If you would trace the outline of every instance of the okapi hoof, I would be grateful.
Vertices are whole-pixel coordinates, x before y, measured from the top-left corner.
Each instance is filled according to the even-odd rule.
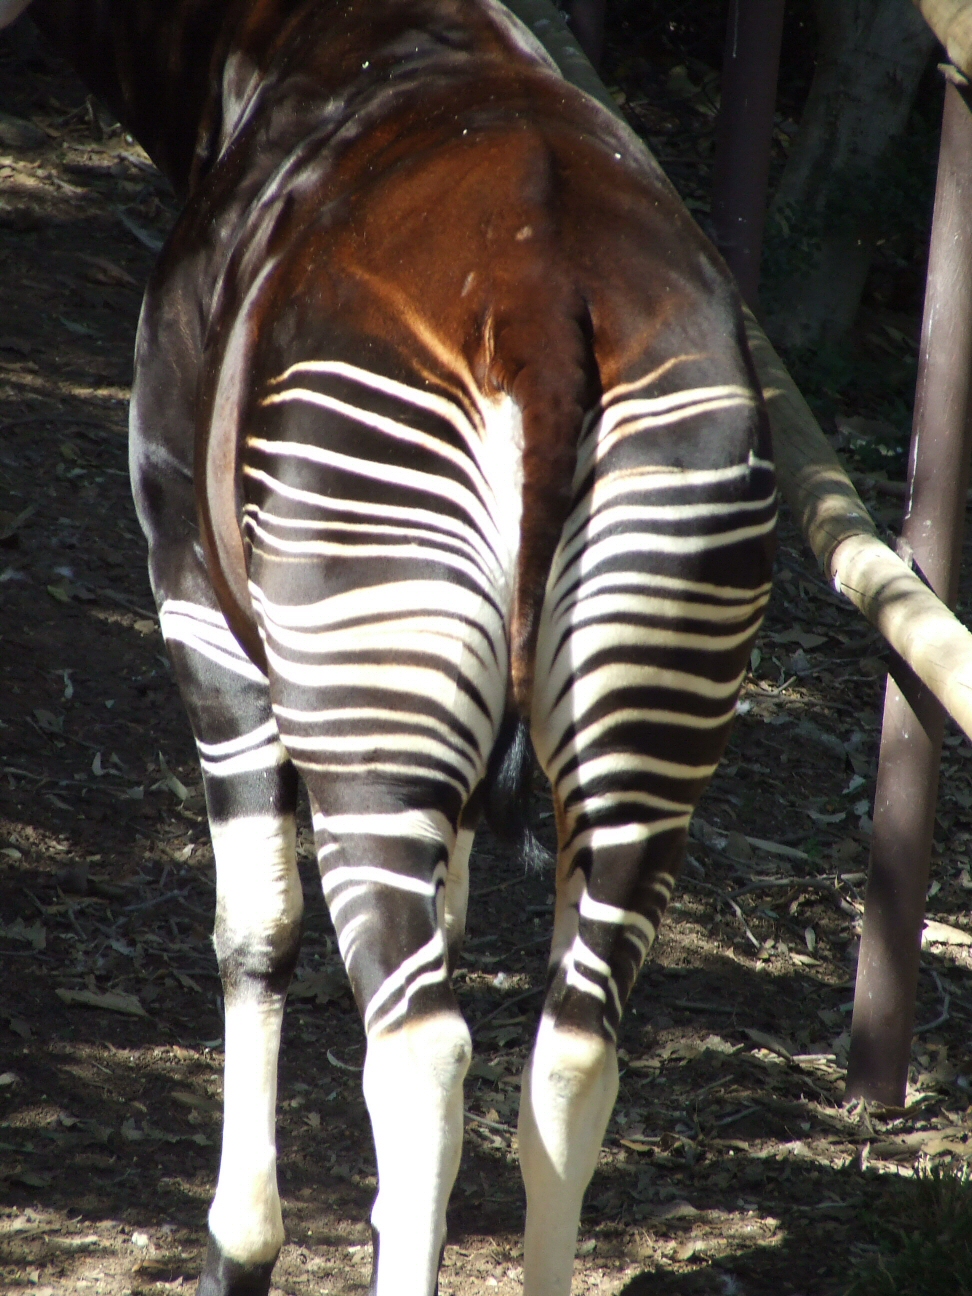
[[[261,1264],[245,1265],[231,1259],[224,1254],[218,1241],[210,1234],[205,1262],[197,1287],[197,1296],[268,1296],[275,1259]]]

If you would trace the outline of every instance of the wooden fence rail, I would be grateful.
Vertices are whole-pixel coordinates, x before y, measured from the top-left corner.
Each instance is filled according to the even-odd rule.
[[[951,62],[967,76],[972,77],[972,0],[912,0],[945,49]]]
[[[786,368],[752,314],[747,312],[747,334],[770,417],[780,490],[829,581],[871,622],[971,739],[972,735],[972,635],[899,556],[878,538],[877,529],[855,487]],[[551,55],[566,78],[620,116],[614,102],[550,0],[507,0],[507,7],[525,23]],[[942,38],[930,11],[952,20],[942,31],[968,32],[968,57],[972,59],[972,0],[914,0]]]

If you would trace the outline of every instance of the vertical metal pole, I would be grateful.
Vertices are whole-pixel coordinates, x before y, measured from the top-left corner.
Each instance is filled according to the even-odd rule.
[[[770,155],[785,0],[730,0],[721,82],[721,105],[717,123],[713,189],[712,221],[715,242],[736,279],[743,297],[754,311],[757,305],[761,251],[765,217]]]
[[[599,69],[603,52],[606,0],[570,0],[568,7],[569,24],[584,53],[595,69]]]
[[[858,968],[846,1093],[897,1106],[904,1104],[914,1022],[920,948],[937,794],[944,712],[927,691],[905,687],[909,699],[889,677],[886,694],[865,912]],[[906,509],[902,538],[913,554],[915,567],[944,602],[954,609],[957,593],[972,440],[972,114],[958,72],[948,71],[925,301]]]

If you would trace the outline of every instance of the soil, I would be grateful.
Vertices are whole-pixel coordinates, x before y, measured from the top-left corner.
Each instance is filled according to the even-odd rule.
[[[0,1292],[160,1293],[190,1288],[198,1272],[219,1151],[222,1004],[211,942],[212,860],[193,745],[159,634],[127,481],[125,427],[140,290],[176,206],[142,151],[91,103],[68,71],[39,46],[0,42],[1,107],[42,132],[27,148],[0,144],[0,1265]],[[620,1096],[584,1209],[573,1292],[830,1296],[843,1290],[855,1261],[875,1252],[875,1221],[906,1205],[917,1165],[966,1162],[970,1128],[972,747],[953,729],[946,740],[929,912],[943,926],[923,953],[908,1109],[889,1112],[841,1102],[885,671],[880,638],[821,581],[791,522],[784,516],[777,585],[728,755],[698,810],[686,872],[622,1026]],[[455,986],[476,1040],[463,1163],[451,1204],[442,1296],[521,1289],[523,1199],[515,1157],[518,1078],[537,1018],[553,887],[486,836],[474,856],[469,938]],[[375,1186],[374,1159],[360,1085],[363,1042],[320,893],[305,812],[299,842],[308,918],[296,985],[288,1004],[280,1078],[279,1167],[288,1239],[273,1276],[278,1294],[363,1292],[371,1266],[367,1216]],[[883,495],[874,505],[886,523],[894,514]],[[540,788],[537,815],[550,827]]]

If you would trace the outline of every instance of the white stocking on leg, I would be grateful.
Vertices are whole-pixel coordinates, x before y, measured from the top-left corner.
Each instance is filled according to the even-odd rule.
[[[460,1161],[463,1129],[463,1081],[472,1055],[469,1030],[459,1014],[442,1013],[369,1038],[364,1075],[364,1093],[371,1118],[377,1154],[379,1189],[371,1217],[377,1236],[377,1273],[373,1296],[433,1296],[446,1226],[445,1211]]]
[[[544,1015],[532,1055],[523,1074],[518,1134],[520,1163],[527,1194],[527,1209],[524,1258],[524,1296],[569,1296],[582,1198],[597,1163],[598,1154],[619,1087],[615,1046],[602,1037],[556,1027],[552,1019]]]
[[[295,828],[292,818],[248,817],[212,827],[217,869],[217,919],[215,940],[224,988],[225,1024],[224,1123],[219,1179],[209,1216],[210,1244],[198,1296],[254,1296],[269,1290],[270,1274],[284,1237],[276,1174],[275,1120],[277,1064],[287,984],[297,955],[303,898],[295,861]]]

